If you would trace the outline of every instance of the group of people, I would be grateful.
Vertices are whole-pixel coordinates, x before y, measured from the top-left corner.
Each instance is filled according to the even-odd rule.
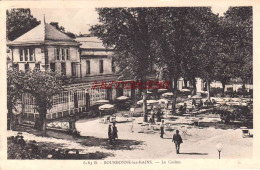
[[[117,138],[118,140],[118,132],[117,128],[115,124],[115,123],[114,121],[112,127],[110,123],[108,129],[108,134],[109,142],[110,144],[114,143]]]
[[[151,113],[151,115],[149,120],[149,124],[150,123],[154,124],[155,122],[155,116],[157,118],[157,122],[160,122],[161,120],[161,116],[162,114],[160,109],[153,110],[152,108]]]

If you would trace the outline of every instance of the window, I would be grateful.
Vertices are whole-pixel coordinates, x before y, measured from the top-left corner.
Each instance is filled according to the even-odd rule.
[[[86,74],[90,74],[90,61],[88,59],[86,62]]]
[[[51,71],[55,72],[55,63],[50,63],[50,67]]]
[[[70,58],[70,50],[68,49],[66,49],[67,60],[71,59]]]
[[[28,71],[29,69],[29,64],[27,62],[25,65],[25,71]]]
[[[103,67],[103,60],[101,60],[100,59],[99,64],[100,73],[103,73],[104,72]]]
[[[60,60],[60,48],[56,48],[55,50],[55,54],[56,60]]]
[[[66,67],[65,63],[61,63],[61,73],[64,75],[66,75]]]
[[[115,73],[115,62],[116,61],[112,60],[112,65],[111,63],[112,69],[112,73]]]
[[[34,49],[29,49],[30,57],[30,61],[33,61],[34,55]]]
[[[61,49],[62,55],[62,60],[65,60],[65,49]]]
[[[41,70],[40,69],[40,64],[38,63],[36,64],[35,65],[35,69]]]
[[[19,50],[20,56],[20,61],[23,61],[23,50],[21,49]]]
[[[25,55],[25,61],[28,61],[28,49],[24,49]]]
[[[76,76],[76,64],[75,63],[71,63],[71,66],[72,76]]]

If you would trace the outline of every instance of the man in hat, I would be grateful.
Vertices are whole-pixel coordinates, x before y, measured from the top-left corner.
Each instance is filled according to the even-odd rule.
[[[180,144],[183,143],[181,136],[179,134],[179,130],[176,130],[176,134],[173,135],[172,143],[173,141],[175,144],[176,149],[176,153],[179,154]]]

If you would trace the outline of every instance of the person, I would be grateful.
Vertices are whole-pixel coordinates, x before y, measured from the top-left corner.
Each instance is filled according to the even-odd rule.
[[[161,110],[159,108],[157,111],[156,117],[157,115],[157,122],[160,122],[161,120]]]
[[[198,106],[199,110],[203,105],[203,103],[201,99],[200,98],[200,102]]]
[[[116,125],[115,127],[115,122],[113,122],[112,133],[112,140],[115,141],[116,137],[118,140],[118,131]]]
[[[173,135],[172,143],[173,141],[175,144],[176,149],[176,153],[179,154],[180,146],[181,143],[183,143],[181,136],[179,134],[179,130],[176,130],[176,134]]]
[[[195,99],[192,99],[192,105],[196,107],[196,103]]]
[[[152,123],[155,123],[155,113],[153,111],[151,118],[152,119]]]
[[[160,137],[163,138],[164,132],[164,120],[161,120],[160,127],[161,133]]]
[[[108,136],[109,142],[111,145],[112,141],[112,131],[111,124],[109,124],[108,131]]]
[[[134,132],[133,127],[134,129],[134,121],[133,119],[130,125],[130,132],[133,133]]]
[[[192,108],[193,110],[196,109],[196,100],[194,99],[192,99]]]

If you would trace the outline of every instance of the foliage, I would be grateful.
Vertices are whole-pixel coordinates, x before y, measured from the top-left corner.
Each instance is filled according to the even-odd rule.
[[[41,119],[40,119],[42,126],[44,132],[45,130],[45,125],[47,109],[51,109],[53,104],[52,99],[53,96],[60,93],[63,89],[62,85],[63,83],[63,77],[59,74],[55,72],[41,71],[37,69],[29,70],[25,72],[19,71],[15,69],[10,68],[7,73],[7,83],[8,111],[9,115],[12,114],[12,108],[16,103],[17,99],[21,99],[23,93],[27,93],[31,95],[34,99],[37,111],[39,112]]]
[[[36,69],[26,72],[25,78],[26,82],[25,81],[26,92],[29,92],[35,99],[38,111],[41,113],[41,109],[45,109],[43,108],[50,109],[52,106],[52,97],[57,94],[59,94],[62,90],[62,77],[61,75],[54,72],[45,71],[41,71],[37,69]]]
[[[10,104],[13,108],[13,105],[15,105],[17,100],[21,98],[24,91],[24,79],[25,73],[16,69],[10,68],[7,71],[7,98],[8,104]]]
[[[92,27],[91,30],[92,34],[100,38],[103,42],[106,47],[114,49],[114,56],[122,74],[127,76],[131,75],[136,79],[142,79],[149,74],[150,55],[149,50],[150,46],[149,41],[150,26],[148,21],[149,11],[151,9],[145,8],[99,8],[97,10],[99,14],[99,19],[102,24],[98,24]]]
[[[152,56],[150,48],[151,48],[151,41],[152,33],[153,26],[151,21],[156,17],[152,12],[155,8],[100,8],[96,10],[99,14],[99,20],[101,24],[98,24],[92,27],[90,31],[91,31],[93,35],[99,37],[107,48],[114,48],[114,57],[117,65],[119,66],[120,72],[123,76],[132,77],[136,80],[140,80],[146,83],[146,76],[150,74],[151,70],[152,60],[151,56]],[[144,90],[143,97],[144,103],[143,107],[144,115],[144,121],[148,121],[147,120],[146,90]]]
[[[6,30],[7,32],[7,39],[12,41],[30,30],[40,24],[40,23],[37,19],[32,16],[30,9],[12,9],[6,11],[7,16],[6,20],[7,26]]]
[[[12,109],[16,109],[15,105],[16,105],[18,100],[21,100],[22,96],[22,95],[24,92],[24,72],[22,72],[16,69],[10,68],[7,71],[7,102],[8,116],[10,120],[10,125],[11,126],[7,127],[12,129],[13,120],[12,119],[13,116]]]
[[[253,61],[253,47],[252,43],[253,43],[252,26],[253,22],[252,16],[253,12],[252,11],[252,7],[230,7],[228,11],[226,12],[224,17],[223,20],[223,26],[225,30],[224,34],[225,40],[229,48],[227,48],[227,54],[234,58],[234,71],[233,75],[242,79],[244,83],[249,80],[252,79],[253,75],[252,70],[253,70],[252,66],[253,64],[252,59]]]

